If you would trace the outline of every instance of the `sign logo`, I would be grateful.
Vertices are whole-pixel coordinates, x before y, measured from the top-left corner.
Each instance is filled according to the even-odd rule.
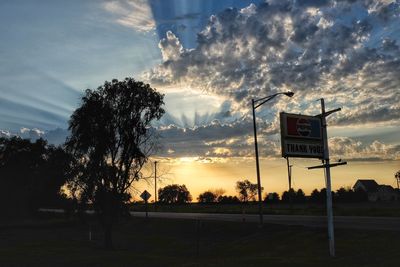
[[[292,137],[299,138],[306,137],[314,139],[322,139],[321,124],[320,119],[315,117],[307,116],[312,118],[305,118],[301,115],[302,117],[289,116],[289,113],[286,117],[286,135]]]
[[[297,132],[302,136],[309,136],[311,133],[311,126],[310,121],[306,119],[301,118],[297,120]]]

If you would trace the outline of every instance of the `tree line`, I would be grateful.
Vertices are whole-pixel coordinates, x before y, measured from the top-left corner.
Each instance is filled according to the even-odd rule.
[[[254,184],[247,180],[237,181],[236,186],[237,196],[228,196],[224,194],[226,192],[222,189],[210,190],[203,192],[198,196],[197,201],[198,203],[207,204],[213,203],[230,204],[254,202],[257,196],[257,184]],[[266,203],[326,203],[326,188],[319,189],[314,189],[308,197],[301,188],[297,190],[292,189],[285,191],[280,195],[276,192],[269,193],[265,194],[263,201]],[[192,202],[192,197],[185,185],[180,185],[174,184],[159,189],[159,203],[166,204],[182,204]],[[332,193],[333,201],[337,203],[353,203],[367,201],[368,199],[367,193],[361,190],[356,191],[350,188],[342,187]]]

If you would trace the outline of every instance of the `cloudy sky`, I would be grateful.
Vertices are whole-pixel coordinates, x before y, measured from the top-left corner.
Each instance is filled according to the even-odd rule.
[[[329,117],[330,154],[333,159],[341,158],[350,161],[348,166],[334,168],[333,173],[333,187],[352,186],[357,178],[374,178],[380,183],[395,185],[393,175],[400,167],[400,1],[368,0],[355,1],[271,0],[196,0],[42,1],[5,0],[0,2],[0,129],[1,136],[17,135],[33,138],[43,136],[53,143],[61,143],[67,134],[69,116],[78,105],[84,89],[97,87],[107,80],[131,76],[147,82],[165,94],[167,114],[154,126],[159,129],[162,148],[155,154],[170,172],[164,183],[185,183],[195,196],[200,192],[208,189],[224,187],[229,194],[234,194],[234,183],[241,178],[255,181],[255,169],[250,100],[289,90],[296,92],[293,98],[281,97],[269,102],[257,111],[263,184],[267,192],[281,192],[287,188],[286,161],[280,157],[279,123],[278,114],[282,111],[312,115],[320,113],[319,98],[324,97],[329,110],[339,107],[343,110]],[[293,159],[294,185],[307,191],[325,186],[321,170],[309,171],[304,167],[319,164],[317,160]],[[146,188],[152,185],[142,184],[138,188]]]

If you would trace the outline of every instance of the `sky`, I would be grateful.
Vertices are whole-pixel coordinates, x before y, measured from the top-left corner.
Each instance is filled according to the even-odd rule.
[[[160,186],[174,183],[185,184],[195,199],[199,193],[209,189],[224,188],[228,194],[235,194],[235,181],[246,179],[256,182],[251,105],[251,99],[291,90],[296,94],[291,98],[280,96],[260,107],[256,113],[261,161],[261,180],[266,192],[282,192],[288,188],[286,162],[281,158],[279,112],[286,112],[313,115],[320,114],[319,98],[324,97],[328,110],[342,107],[341,111],[328,117],[329,148],[332,160],[347,160],[349,165],[332,168],[332,181],[334,189],[344,186],[352,186],[358,178],[371,178],[382,184],[395,185],[394,174],[400,167],[400,1],[334,0],[267,0],[194,0],[46,1],[2,0],[0,6],[0,136],[17,135],[32,139],[43,137],[55,144],[62,144],[67,134],[69,116],[79,105],[83,91],[88,88],[93,89],[114,78],[121,79],[129,76],[146,82],[164,94],[166,114],[154,126],[159,130],[161,147],[153,156],[164,168],[165,174]],[[317,159],[292,159],[294,187],[309,193],[315,188],[324,188],[324,176],[322,170],[307,170],[306,167],[321,164]],[[150,181],[135,185],[138,191],[153,189]]]

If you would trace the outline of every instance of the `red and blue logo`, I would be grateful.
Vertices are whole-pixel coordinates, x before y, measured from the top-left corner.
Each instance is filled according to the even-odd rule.
[[[318,118],[312,119],[303,118],[295,117],[289,117],[288,115],[287,120],[287,133],[289,136],[298,137],[319,138],[318,139],[322,138],[321,131],[321,122]]]

